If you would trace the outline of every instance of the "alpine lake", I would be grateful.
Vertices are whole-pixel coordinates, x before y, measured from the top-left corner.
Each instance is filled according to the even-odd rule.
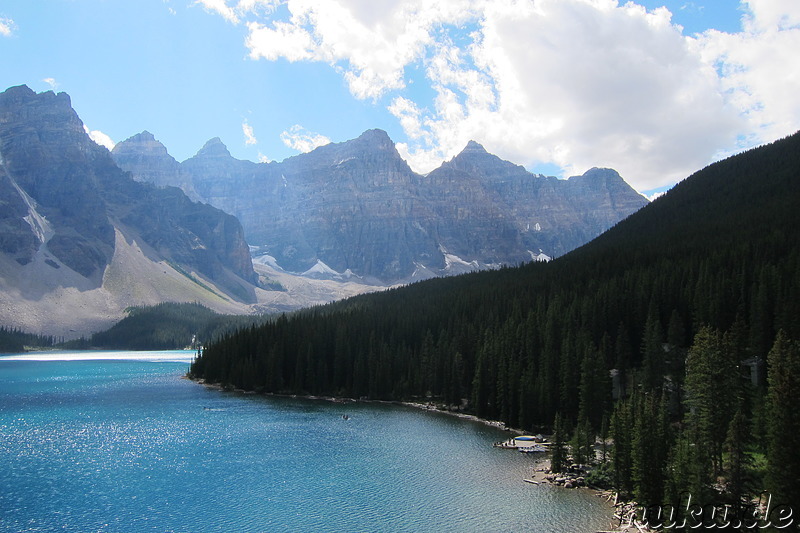
[[[391,532],[589,532],[608,529],[612,509],[591,491],[523,483],[536,466],[536,456],[492,447],[510,434],[491,425],[401,405],[364,402],[346,402],[241,394],[207,388],[184,378],[194,352],[165,352],[48,352],[0,356],[0,532],[290,532],[294,531]]]

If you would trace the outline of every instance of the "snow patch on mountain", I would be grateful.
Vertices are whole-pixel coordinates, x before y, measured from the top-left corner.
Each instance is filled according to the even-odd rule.
[[[282,267],[278,264],[276,258],[268,254],[261,254],[252,258],[254,264],[266,265],[276,270],[283,271]],[[254,247],[251,247],[251,252]]]
[[[342,280],[361,279],[348,268],[343,272],[339,272],[330,267],[321,260],[318,259],[315,265],[299,275],[303,277],[315,279],[324,279],[342,281]]]
[[[531,257],[531,260],[534,261],[547,262],[553,259],[542,251],[543,250],[539,250],[539,254],[530,250],[527,250]]]
[[[55,233],[50,224],[44,216],[37,211],[36,206],[36,202],[18,185],[14,179],[10,179],[12,184],[20,196],[28,207],[28,214],[23,218],[30,226],[41,243],[46,244]]]
[[[438,272],[425,266],[424,264],[418,262],[414,262],[415,270],[411,275],[409,281],[411,282],[416,281],[420,281],[435,278],[439,276]]]

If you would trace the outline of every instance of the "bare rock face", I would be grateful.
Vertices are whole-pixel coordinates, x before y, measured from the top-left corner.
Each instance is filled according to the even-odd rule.
[[[391,283],[527,261],[541,253],[551,256],[561,255],[585,243],[647,203],[611,169],[592,169],[584,175],[565,180],[537,175],[488,153],[480,144],[471,141],[460,154],[426,176],[415,174],[401,157],[386,132],[371,129],[352,141],[330,144],[280,162],[258,164],[233,158],[219,139],[212,139],[193,157],[180,164],[180,170],[160,173],[162,182],[188,188],[205,201],[239,218],[250,245],[273,257],[283,269],[300,273],[351,273],[378,283]],[[151,169],[116,159],[141,180],[154,173]],[[188,174],[192,186],[180,185]]]
[[[120,169],[106,149],[94,143],[87,135],[66,94],[35,93],[25,86],[10,88],[0,95],[0,204],[3,208],[0,218],[0,251],[24,265],[38,251],[46,251],[54,268],[67,267],[98,286],[114,254],[116,231],[122,229],[158,255],[152,259],[165,261],[185,271],[195,271],[220,284],[235,298],[241,301],[253,300],[245,286],[257,282],[241,226],[234,217],[206,204],[194,203],[177,187],[162,188],[134,181],[130,174]],[[138,162],[143,166],[158,159],[158,164],[150,164],[152,179],[171,158],[143,134],[139,140]],[[168,173],[172,179],[181,174],[176,162]]]
[[[7,255],[22,265],[28,264],[32,259],[34,254],[39,248],[41,241],[36,231],[35,222],[31,223],[25,218],[29,216],[29,211],[23,195],[8,176],[0,163],[0,252]]]
[[[72,109],[68,95],[49,92],[38,95],[25,86],[10,88],[0,95],[0,151],[6,176],[19,188],[17,193],[36,203],[41,213],[49,222],[53,232],[47,243],[48,249],[58,260],[85,277],[96,277],[101,274],[113,254],[114,240],[114,229],[108,218],[107,207],[101,196],[100,174],[108,166],[115,167],[109,158],[103,158],[99,147],[88,138],[79,119]]]
[[[194,190],[190,176],[181,170],[180,165],[168,152],[165,146],[154,137],[152,133],[144,131],[116,145],[112,151],[113,159],[122,170],[129,170],[134,167],[137,173],[133,175],[135,180],[154,184],[159,187],[172,186],[181,188],[192,201],[201,201],[200,197]]]
[[[489,153],[478,143],[471,141],[461,153],[428,175],[429,185],[437,191],[430,197],[441,199],[439,210],[449,209],[447,199],[457,199],[458,212],[452,212],[450,218],[461,230],[449,235],[453,250],[463,250],[454,240],[461,234],[479,232],[483,237],[472,240],[480,246],[491,245],[492,237],[503,236],[494,246],[499,247],[495,255],[504,263],[513,261],[514,254],[527,254],[527,259],[541,250],[550,257],[562,255],[584,244],[646,204],[647,200],[637,193],[612,169],[591,169],[581,176],[574,176],[566,180],[531,174],[522,167],[503,160]],[[467,255],[478,253],[488,257],[494,252],[491,248],[464,250]],[[458,223],[467,219],[469,223]]]

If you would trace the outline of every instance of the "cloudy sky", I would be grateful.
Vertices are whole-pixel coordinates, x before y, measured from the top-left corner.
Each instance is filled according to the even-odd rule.
[[[0,90],[23,83],[38,91],[66,91],[83,121],[98,141],[111,145],[145,129],[153,133],[178,161],[191,157],[208,139],[219,136],[238,159],[279,160],[325,143],[346,141],[373,127],[386,130],[414,169],[424,173],[456,155],[471,138],[503,158],[548,175],[570,176],[596,166],[616,168],[637,190],[648,192],[667,187],[719,158],[800,130],[800,0],[779,0],[547,0],[1,0],[0,5]]]

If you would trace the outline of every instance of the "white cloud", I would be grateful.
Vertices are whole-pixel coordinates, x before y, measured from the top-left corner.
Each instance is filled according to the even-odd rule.
[[[797,54],[800,49],[800,3],[792,0],[750,0],[746,3],[748,10],[743,20],[744,27],[742,32],[731,34],[715,31],[708,32],[699,38],[696,44],[698,52],[706,63],[718,70],[726,99],[746,120],[747,126],[740,134],[742,147],[771,141],[797,131],[800,125],[800,64],[797,60]]]
[[[228,21],[234,24],[238,24],[243,16],[251,13],[270,14],[278,5],[281,0],[241,0],[237,3],[226,0],[195,0],[195,4],[203,6],[207,11],[216,13],[220,15]]]
[[[106,134],[101,131],[97,130],[91,130],[84,124],[84,130],[91,139],[97,144],[106,148],[110,151],[113,149],[116,143]]]
[[[257,22],[248,23],[249,34],[246,41],[246,45],[250,50],[250,58],[255,59],[263,58],[269,60],[275,60],[279,58],[284,58],[292,62],[302,60],[316,59],[313,51],[314,45],[311,35],[303,29],[288,23],[276,22],[271,29]]]
[[[428,139],[421,118],[421,111],[414,102],[401,96],[397,96],[392,102],[388,109],[399,121],[406,134],[413,140]]]
[[[14,21],[10,18],[6,17],[0,17],[0,36],[9,37],[16,31],[16,25]]]
[[[235,24],[239,22],[239,18],[233,8],[227,5],[227,0],[196,0],[196,4],[202,5],[205,9],[211,12],[215,12],[230,22]]]
[[[647,190],[674,183],[724,154],[791,133],[800,127],[800,64],[794,56],[800,48],[800,3],[795,0],[743,0],[743,31],[734,35],[715,31],[685,37],[665,7],[650,11],[632,1],[604,0],[444,0],[434,3],[423,0],[327,0],[287,0],[279,12],[271,2],[197,0],[230,21],[247,24],[246,46],[252,59],[325,62],[342,75],[354,98],[379,100],[399,122],[408,138],[397,147],[416,171],[427,172],[461,150],[469,139],[477,140],[499,156],[527,166],[551,162],[565,169],[566,174],[578,174],[593,166],[613,167],[638,189]],[[409,78],[412,71],[424,75],[413,82],[427,84],[433,97],[425,103],[415,100]],[[281,135],[288,146],[305,146],[294,129]]]
[[[52,77],[48,77],[41,80],[50,86],[51,90],[55,91],[58,89],[59,85],[57,81],[53,78]]]
[[[246,119],[242,124],[242,130],[245,137],[245,145],[254,145],[258,143],[257,138],[255,137],[253,128],[249,124]]]
[[[567,174],[580,173],[595,165],[613,167],[638,188],[648,189],[679,180],[708,162],[718,146],[733,141],[731,130],[738,118],[723,102],[714,71],[698,59],[664,8],[651,12],[629,3],[621,7],[614,1],[564,0],[541,0],[535,4],[527,2],[489,4],[470,47],[460,50],[444,43],[436,48],[427,63],[427,76],[436,92],[435,108],[426,116],[403,122],[396,105],[390,106],[412,140],[403,149],[412,167],[425,172],[460,151],[469,139],[475,139],[502,157],[528,166],[547,161],[565,168]],[[427,133],[422,143],[415,143],[422,122]]]
[[[471,0],[452,0],[435,4],[421,0],[389,0],[378,3],[366,0],[316,2],[312,0],[287,0],[287,6],[291,14],[288,21],[272,21],[268,24],[253,22],[248,23],[249,33],[246,44],[253,59],[263,58],[271,60],[282,57],[291,61],[310,60],[327,62],[341,70],[353,95],[359,98],[378,98],[388,91],[405,88],[404,67],[422,57],[425,49],[432,41],[432,29],[442,23],[457,23],[472,16]]]
[[[174,16],[177,15],[177,11],[173,8],[169,6],[167,6],[167,9],[170,14]],[[162,3],[167,4],[169,4],[170,0],[162,0]]]
[[[281,133],[280,137],[282,141],[287,147],[303,152],[309,152],[316,148],[330,143],[330,139],[320,134],[306,131],[301,125],[294,125],[288,130]]]

